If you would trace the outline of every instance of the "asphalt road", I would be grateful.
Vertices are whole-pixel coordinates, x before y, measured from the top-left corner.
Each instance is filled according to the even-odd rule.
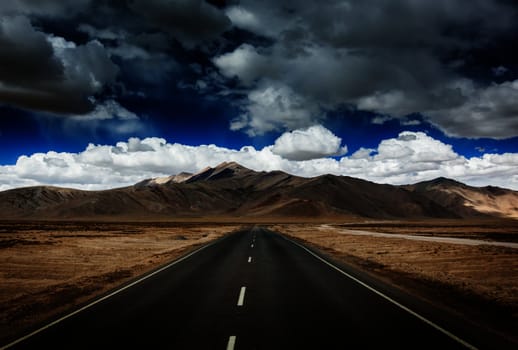
[[[14,345],[12,349],[121,349],[125,348],[170,349],[365,349],[373,348],[396,349],[467,349],[466,345],[455,339],[455,333],[449,335],[328,265],[299,246],[272,232],[259,228],[254,228],[233,234],[162,271]]]

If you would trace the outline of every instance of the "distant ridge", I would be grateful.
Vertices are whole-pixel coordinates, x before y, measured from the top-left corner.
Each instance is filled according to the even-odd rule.
[[[518,192],[494,187],[472,187],[451,179],[440,178],[411,185],[399,186],[380,184],[345,176],[324,175],[312,178],[304,178],[288,174],[281,171],[257,172],[233,162],[227,162],[213,168],[209,167],[195,174],[183,173],[167,177],[144,180],[132,186],[101,191],[84,191],[47,186],[27,187],[0,192],[0,219],[117,219],[132,220],[217,217],[226,218],[365,218],[388,219],[423,218],[460,218],[493,217],[518,219]]]
[[[421,182],[413,185],[402,186],[409,190],[423,195],[462,217],[471,217],[488,216],[505,217],[518,219],[518,192],[493,186],[479,187],[473,187],[451,179],[441,177],[430,181]]]
[[[193,173],[182,172],[178,174],[166,177],[162,177],[150,179],[145,180],[138,183],[134,186],[162,185],[169,183],[180,183],[184,182],[188,179],[193,176]]]

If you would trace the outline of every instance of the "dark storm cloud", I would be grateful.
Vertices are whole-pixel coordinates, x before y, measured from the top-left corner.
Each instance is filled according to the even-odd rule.
[[[70,16],[81,12],[87,9],[92,1],[90,0],[9,0],[0,2],[0,14],[7,15],[16,15],[20,14],[29,15],[33,15],[49,17],[57,17]]]
[[[471,88],[472,92],[468,100],[464,103],[455,108],[438,110],[430,113],[432,117],[430,122],[434,123],[448,134],[455,136],[475,135],[481,137],[495,138],[499,139],[516,136],[518,133],[518,80],[511,82],[506,82],[499,84],[493,84],[483,89]]]
[[[150,85],[158,85],[165,80],[171,77],[171,73],[178,70],[178,65],[170,51],[171,45],[171,38],[169,34],[158,32],[153,32],[149,33],[122,26],[114,26],[114,22],[107,26],[98,28],[86,23],[83,23],[78,26],[79,31],[87,34],[91,40],[98,40],[105,44],[105,50],[109,55],[117,64],[120,69],[120,78],[123,94],[139,92],[141,95],[143,89]],[[137,91],[129,91],[133,88]]]
[[[135,44],[148,50],[154,51],[165,52],[169,50],[170,44],[168,37],[164,33],[158,32],[152,33],[140,33],[136,35],[129,40]]]
[[[215,38],[224,31],[230,28],[231,23],[227,16],[219,9],[201,0],[135,0],[130,3],[130,7],[138,14],[142,15],[148,19],[150,24],[171,34],[184,45],[189,48],[206,40]]]
[[[421,49],[442,50],[454,47],[464,48],[479,44],[499,32],[507,30],[512,23],[513,18],[507,7],[496,1],[474,0],[467,7],[465,1],[438,0],[434,1],[424,1],[406,0],[396,1],[368,0],[366,1],[331,1],[328,6],[319,6],[319,9],[305,7],[302,14],[308,29],[320,42],[328,43],[334,47],[388,49]]]
[[[113,82],[117,73],[117,68],[110,60],[102,45],[95,40],[78,46],[61,38],[46,34],[33,27],[29,19],[20,15],[18,16],[1,16],[0,21],[0,86],[0,101],[27,109],[40,110],[61,113],[85,113],[90,111],[93,107],[88,97],[100,92],[105,84]]]
[[[48,0],[14,0],[0,3],[0,103],[36,111],[52,112],[66,116],[94,113],[97,107],[112,99],[118,100],[132,95],[145,96],[161,91],[159,95],[163,99],[166,92],[174,97],[176,86],[192,84],[203,85],[202,79],[208,62],[207,51],[190,54],[189,50],[197,50],[231,27],[231,23],[221,8],[204,1],[168,1]],[[201,61],[204,69],[198,73],[182,66]],[[208,83],[214,86],[217,79],[207,78]],[[186,82],[173,80],[186,79]],[[184,47],[176,44],[175,39]]]
[[[228,115],[230,129],[244,131],[252,136],[268,132],[307,127],[323,121],[330,112],[341,110],[375,112],[377,124],[396,118],[405,123],[409,114],[420,113],[425,120],[453,136],[505,138],[518,135],[518,53],[514,53],[515,38],[518,28],[517,6],[509,1],[420,0],[280,1],[124,0],[13,0],[0,2],[0,103],[38,111],[49,111],[69,116],[93,113],[110,100],[134,107],[131,95],[152,98],[162,106],[174,106],[176,97],[191,91],[193,101],[214,101],[241,108],[241,115]]]
[[[45,34],[34,29],[28,19],[21,16],[15,17],[5,17],[0,19],[0,78],[3,84],[24,84],[46,80],[54,80],[63,78],[63,67],[60,61],[54,54],[53,47],[46,38]]]
[[[124,37],[125,33],[117,29],[113,30],[111,28],[99,29],[89,24],[80,24],[77,29],[81,32],[83,32],[89,35],[89,37],[98,39],[107,40],[116,40]]]
[[[271,1],[244,1],[225,10],[235,26],[276,39],[273,45],[260,47],[244,45],[233,51],[215,58],[214,63],[226,77],[236,77],[246,86],[257,91],[256,84],[263,85],[265,80],[292,89],[292,95],[312,102],[311,108],[334,109],[343,105],[400,118],[415,112],[423,113],[433,123],[451,135],[477,137],[485,136],[506,137],[517,135],[518,114],[512,112],[502,114],[502,110],[515,111],[518,104],[517,92],[503,85],[489,86],[486,77],[493,77],[494,67],[501,66],[500,59],[508,61],[513,49],[509,40],[518,28],[516,8],[502,1],[470,1],[468,7],[464,0],[419,1],[411,0],[389,1],[378,0],[362,1],[286,1],[281,4]],[[237,125],[248,131],[266,132],[270,129],[259,130],[261,115],[254,115],[250,106],[255,101],[248,101]],[[490,52],[495,45],[507,55],[499,55],[486,62],[478,62],[476,57],[485,51]],[[477,105],[474,101],[481,97],[496,96],[492,104]],[[282,111],[278,110],[280,118],[277,126],[282,129]],[[496,115],[499,119],[494,128],[489,127]],[[472,124],[474,116],[482,122]],[[469,128],[463,128],[463,122],[471,124]],[[500,98],[504,93],[511,101]],[[307,125],[307,117],[300,124]],[[518,72],[514,72],[514,79],[518,78]],[[470,68],[479,65],[476,71]],[[449,122],[454,117],[458,122]],[[501,91],[495,93],[487,89]]]
[[[112,96],[104,96],[116,81],[119,68],[111,59],[110,54],[105,45],[95,38],[87,39],[81,32],[92,34],[97,29],[86,22],[84,27],[78,28],[78,23],[93,17],[94,12],[105,13],[115,10],[111,7],[115,2],[96,1],[84,0],[14,0],[2,2],[0,6],[0,103],[38,112],[40,111],[67,116],[90,113],[94,111],[97,105]],[[125,29],[112,22],[114,26],[114,35],[123,34]],[[94,34],[107,40],[110,33],[106,30]],[[104,21],[110,21],[109,16]]]

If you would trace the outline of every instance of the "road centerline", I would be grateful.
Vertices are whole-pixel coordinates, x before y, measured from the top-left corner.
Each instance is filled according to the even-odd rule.
[[[409,330],[427,342],[422,347],[428,349],[457,348],[450,337],[446,338],[430,327],[398,307],[394,307],[364,286],[357,286],[357,281],[348,278],[303,249],[274,231],[265,231],[260,250],[247,250],[243,246],[249,239],[245,231],[238,231],[236,235],[210,250],[126,293],[64,323],[53,331],[46,332],[24,344],[28,348],[63,348],[92,349],[102,342],[108,347],[164,347],[181,348],[188,343],[190,348],[205,349],[219,343],[218,348],[228,349],[272,347],[281,349],[332,348],[344,340],[343,328],[351,330],[346,339],[351,348],[382,348],[387,347],[414,348],[416,340],[406,336]],[[141,326],[135,319],[145,319],[153,336],[142,337]],[[364,276],[352,268],[353,277]],[[173,308],[178,317],[172,319],[170,312]],[[458,325],[447,323],[453,332]],[[254,332],[258,329],[262,330],[260,338]],[[508,348],[504,346],[488,346],[492,348]],[[491,344],[482,339],[481,344]],[[257,255],[261,260],[252,260]],[[459,337],[464,330],[460,328]],[[89,335],[84,338],[85,330]]]
[[[241,287],[238,299],[237,306],[243,306],[244,302],[245,293],[246,291],[246,287],[244,286],[242,287]]]
[[[235,346],[236,340],[236,336],[230,336],[228,341],[226,349],[229,350],[233,350]]]

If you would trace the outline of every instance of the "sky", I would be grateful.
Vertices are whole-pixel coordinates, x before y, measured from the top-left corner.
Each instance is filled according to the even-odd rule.
[[[197,171],[229,160],[258,171],[280,170],[307,177],[329,173],[356,177],[379,183],[408,184],[444,176],[476,186],[499,186],[518,190],[518,49],[518,4],[512,0],[352,0],[260,1],[128,0],[12,0],[0,2],[0,190],[44,184],[85,189],[103,189],[130,185],[147,178]]]

